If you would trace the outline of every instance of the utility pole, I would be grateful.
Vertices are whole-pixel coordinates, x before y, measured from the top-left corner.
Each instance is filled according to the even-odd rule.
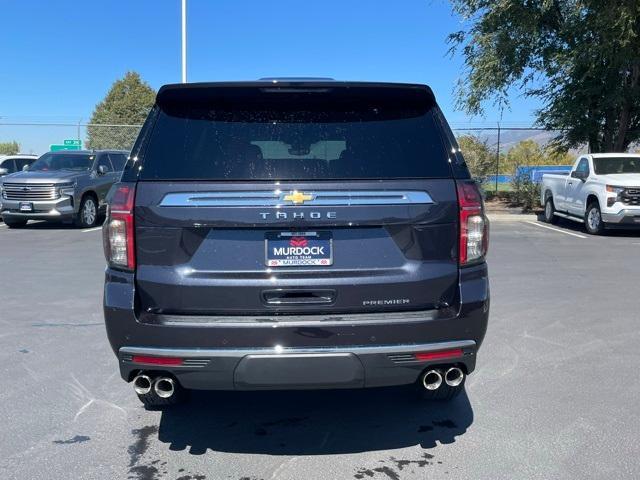
[[[187,38],[186,31],[186,0],[182,0],[182,20],[181,18],[182,35],[182,83],[186,83],[187,81],[186,53],[186,42]]]
[[[501,129],[500,124],[498,121],[497,140],[496,165],[495,180],[495,189],[496,195],[498,192],[498,181],[499,169],[500,151]]]

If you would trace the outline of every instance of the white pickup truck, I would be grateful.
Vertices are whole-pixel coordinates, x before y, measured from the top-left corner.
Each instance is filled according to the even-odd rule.
[[[574,164],[569,174],[545,174],[542,179],[541,194],[541,202],[544,207],[544,218],[549,223],[554,223],[561,217],[584,223],[586,230],[591,234],[601,234],[606,228],[619,227],[640,227],[640,155],[636,154],[592,154],[580,156]]]

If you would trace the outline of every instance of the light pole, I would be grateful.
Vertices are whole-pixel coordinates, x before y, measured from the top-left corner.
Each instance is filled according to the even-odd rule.
[[[182,0],[182,17],[181,21],[182,33],[182,83],[187,83],[186,54],[186,0]]]
[[[499,173],[500,151],[501,129],[500,124],[498,121],[497,138],[496,163],[495,184],[495,191],[497,196],[498,190],[498,179]]]

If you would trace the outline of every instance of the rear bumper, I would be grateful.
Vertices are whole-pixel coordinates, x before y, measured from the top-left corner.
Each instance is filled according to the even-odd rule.
[[[118,357],[121,377],[130,382],[137,371],[144,370],[161,371],[173,374],[185,388],[220,390],[243,389],[349,388],[399,385],[413,383],[428,365],[459,364],[468,373],[474,371],[477,351],[485,335],[489,312],[489,283],[486,263],[463,269],[460,273],[459,288],[459,302],[456,307],[436,311],[372,313],[367,315],[277,316],[260,318],[224,317],[194,317],[191,322],[169,317],[155,321],[136,315],[134,274],[107,269],[104,294],[104,310],[107,333],[113,350]],[[461,357],[443,360],[417,361],[411,353],[462,347],[464,353]],[[174,356],[186,359],[181,366],[142,365],[131,362],[133,355]]]
[[[473,370],[475,362],[476,344],[473,340],[416,345],[362,346],[331,348],[286,348],[244,349],[183,349],[122,347],[118,354],[123,378],[128,380],[140,369],[169,371],[187,389],[226,389],[247,390],[353,388],[399,385],[413,383],[428,362],[415,360],[414,353],[461,349],[464,355],[439,362],[443,364],[455,364],[463,366],[465,371]],[[184,364],[180,366],[163,367],[133,363],[134,355],[161,357],[178,357],[184,359]]]
[[[640,227],[640,209],[636,208],[634,209],[623,209],[617,212],[613,213],[602,213],[602,219],[604,223],[628,227],[636,226]]]

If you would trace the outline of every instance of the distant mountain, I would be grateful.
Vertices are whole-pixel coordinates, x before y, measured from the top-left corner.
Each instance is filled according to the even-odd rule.
[[[500,137],[500,147],[501,153],[506,153],[518,143],[524,140],[532,140],[542,147],[551,142],[557,135],[557,131],[510,129],[508,127],[501,129]],[[486,142],[491,148],[496,148],[498,140],[497,130],[486,131],[469,129],[470,130],[458,130],[454,133],[458,136],[467,134],[475,136]],[[588,152],[586,144],[583,148],[577,149],[572,149],[571,153],[577,155]]]

